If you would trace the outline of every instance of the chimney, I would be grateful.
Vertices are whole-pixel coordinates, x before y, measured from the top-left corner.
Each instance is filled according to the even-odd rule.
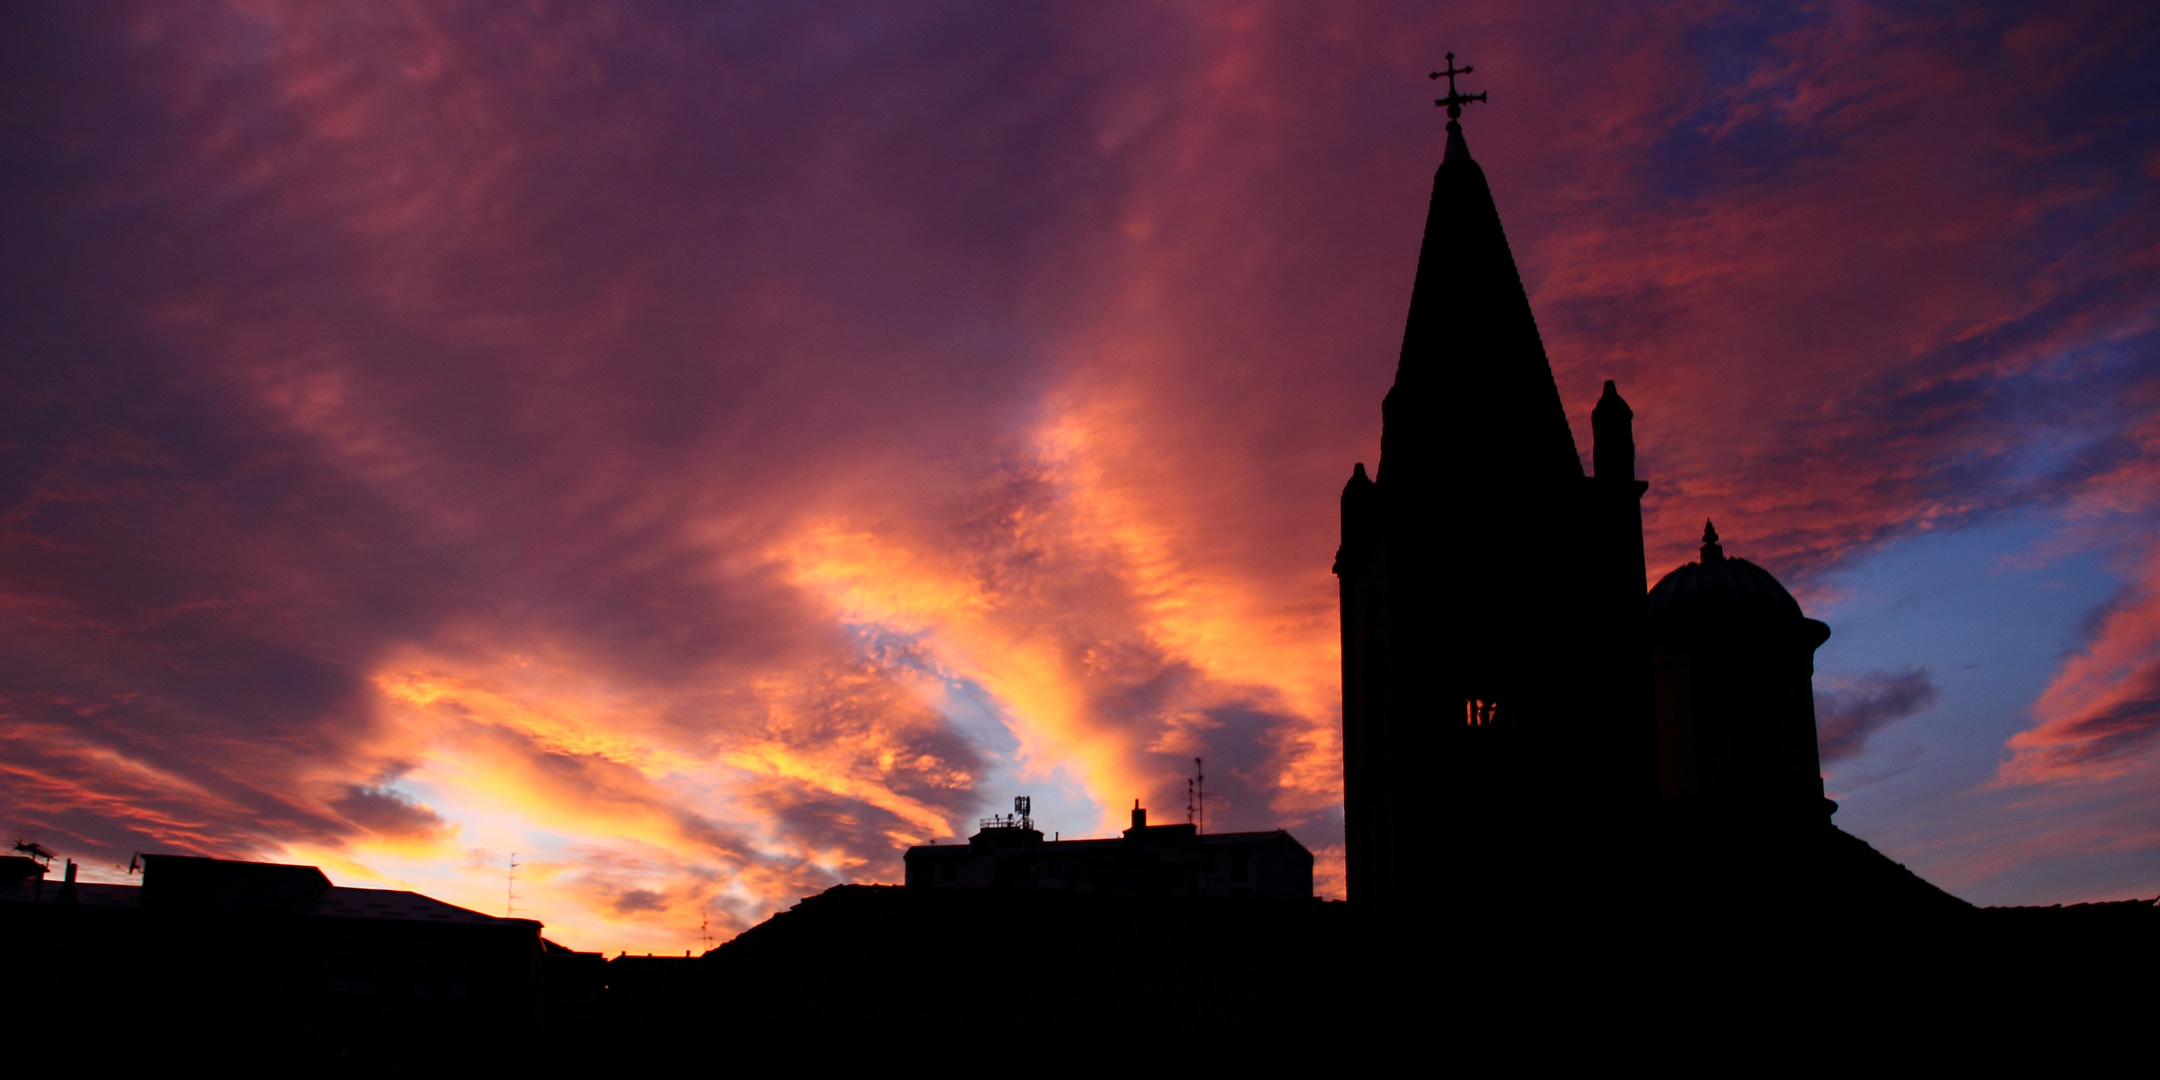
[[[1136,799],[1134,808],[1132,812],[1132,828],[1136,830],[1147,828],[1146,810],[1139,805],[1139,800]]]

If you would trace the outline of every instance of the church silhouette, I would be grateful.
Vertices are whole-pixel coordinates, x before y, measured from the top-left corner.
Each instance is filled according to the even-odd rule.
[[[1767,570],[1726,554],[1707,525],[1700,560],[1676,569],[1647,592],[1641,502],[1649,484],[1636,478],[1632,411],[1610,380],[1591,412],[1592,469],[1586,474],[1489,186],[1462,133],[1461,108],[1477,98],[1456,93],[1450,53],[1446,148],[1433,187],[1395,382],[1382,403],[1382,458],[1371,476],[1359,463],[1341,495],[1340,577],[1347,892],[1365,915],[1420,917],[1438,904],[1521,906],[1586,875],[1641,895],[1707,877],[1756,895],[1776,878],[1779,895],[1842,907],[1968,907],[1832,827],[1820,773],[1812,695],[1812,653],[1829,635]]]
[[[1585,472],[1488,184],[1463,135],[1452,56],[1446,146],[1434,183],[1395,383],[1383,401],[1380,467],[1357,466],[1342,493],[1340,550],[1347,902],[1210,895],[1205,887],[1080,889],[1076,875],[998,874],[998,845],[1027,830],[990,826],[965,849],[914,849],[908,886],[840,886],[808,899],[698,959],[690,981],[651,994],[611,983],[615,1025],[658,1033],[719,1016],[736,1032],[892,1050],[891,1061],[949,1055],[1064,1063],[1221,1062],[1320,1067],[1590,1059],[1734,1064],[1817,1050],[1871,1050],[1865,1017],[1897,1015],[1930,1032],[1979,1031],[1991,1040],[2011,1013],[2028,1026],[2123,1022],[2138,997],[2033,1001],[2020,987],[2095,984],[2110,963],[2160,961],[2160,911],[2149,901],[1983,910],[1944,892],[1835,826],[1820,774],[1811,686],[1814,651],[1829,635],[1769,572],[1726,551],[1707,525],[1700,557],[1648,587],[1630,408],[1610,381],[1592,410],[1592,468]],[[1125,842],[1154,833],[1137,811]],[[1025,1006],[996,998],[1023,985]]]
[[[1805,1045],[1857,1049],[1868,1030],[1848,1018],[1890,1009],[1928,1025],[1994,1023],[2015,999],[2022,1019],[2061,1021],[2010,988],[2091,980],[2100,954],[2160,959],[2160,922],[2150,901],[1984,911],[1944,892],[1835,826],[1821,780],[1811,688],[1813,652],[1829,635],[1766,570],[1730,554],[1707,526],[1700,557],[1648,587],[1630,408],[1610,381],[1592,411],[1592,467],[1586,474],[1487,182],[1461,131],[1463,96],[1450,87],[1446,146],[1433,188],[1396,379],[1382,404],[1381,463],[1356,467],[1342,493],[1340,550],[1347,902],[1210,895],[1205,887],[1089,890],[995,856],[1054,847],[989,822],[968,848],[915,848],[907,887],[841,886],[810,898],[697,960],[696,994],[609,991],[637,1004],[614,1017],[660,1031],[695,1016],[729,1016],[737,1031],[835,1037],[835,1027],[800,1013],[802,1001],[828,1001],[861,1039],[891,1038],[901,1061],[943,1047],[1028,1060],[1237,1061],[1271,1066],[1556,1060],[1767,1061]],[[952,1005],[1024,984],[1032,1012],[996,1005],[958,1022]],[[2084,1017],[2120,1015],[2128,998],[2075,1005]]]

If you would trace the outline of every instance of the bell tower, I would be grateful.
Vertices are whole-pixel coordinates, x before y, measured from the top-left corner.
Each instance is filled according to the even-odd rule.
[[[1586,475],[1486,178],[1467,148],[1460,121],[1463,106],[1487,97],[1459,93],[1454,79],[1473,71],[1448,54],[1447,132],[1444,156],[1435,177],[1394,385],[1383,401],[1382,460],[1371,475],[1359,464],[1342,494],[1342,543],[1335,566],[1341,590],[1348,891],[1366,909],[1401,910],[1433,900],[1476,901],[1568,831],[1656,797],[1655,729],[1650,711],[1639,498],[1645,486],[1633,478],[1631,414],[1610,382],[1595,418],[1597,476]]]

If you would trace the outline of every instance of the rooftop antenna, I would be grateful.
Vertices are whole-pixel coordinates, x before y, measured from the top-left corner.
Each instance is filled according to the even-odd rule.
[[[515,917],[517,895],[515,891],[516,873],[521,864],[517,860],[517,852],[512,852],[509,858],[506,891],[506,917]]]
[[[1030,816],[1031,808],[1031,798],[1027,796],[1019,796],[1014,798],[1013,805],[1014,813],[1010,815],[994,815],[980,820],[980,826],[985,829],[1004,828],[1033,829],[1033,823]]]
[[[1193,823],[1197,832],[1205,832],[1205,776],[1202,758],[1195,757],[1196,774],[1193,783],[1195,797],[1196,819]]]
[[[13,844],[13,850],[25,853],[32,859],[40,862],[43,868],[49,872],[49,865],[55,854],[38,843],[20,838]],[[33,895],[34,902],[42,902],[42,890],[45,874],[41,872],[37,877]]]
[[[702,941],[706,950],[710,951],[713,946],[713,939],[709,927],[709,915],[701,913],[701,925],[700,929]]]

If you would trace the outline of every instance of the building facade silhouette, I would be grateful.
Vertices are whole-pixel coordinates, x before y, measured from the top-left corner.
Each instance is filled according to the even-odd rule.
[[[1146,810],[1135,805],[1129,827],[1119,837],[1048,841],[1024,816],[988,818],[965,845],[920,845],[909,848],[904,857],[906,885],[913,888],[1058,890],[1128,895],[1246,897],[1307,900],[1313,896],[1313,855],[1285,830],[1203,834],[1191,823],[1149,825]]]
[[[214,1064],[226,1075],[463,1075],[531,1064],[530,1043],[552,1015],[575,1015],[552,999],[597,995],[602,976],[579,966],[594,954],[576,954],[542,938],[536,920],[487,916],[412,892],[334,886],[317,867],[148,853],[139,884],[76,882],[72,863],[63,883],[44,882],[45,868],[28,859],[0,859],[0,939],[7,941],[10,977],[0,989],[0,1010],[38,1033],[27,1076],[105,1071],[99,1060],[79,1058],[85,1048],[124,1045],[130,1054],[155,1053],[157,1062]]]

